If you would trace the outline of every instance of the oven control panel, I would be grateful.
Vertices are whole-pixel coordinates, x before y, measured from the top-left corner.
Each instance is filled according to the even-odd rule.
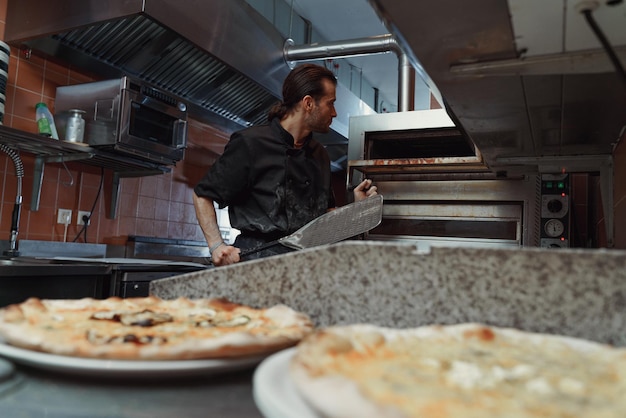
[[[570,195],[569,174],[542,174],[541,179],[541,217],[540,246],[546,248],[564,248],[569,247],[570,225]]]

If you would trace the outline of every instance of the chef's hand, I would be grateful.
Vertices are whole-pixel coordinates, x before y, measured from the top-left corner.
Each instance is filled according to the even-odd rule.
[[[228,265],[236,263],[240,261],[240,249],[236,247],[227,245],[228,244],[222,244],[214,250],[211,254],[211,260],[214,266],[221,266]]]
[[[369,179],[365,179],[358,185],[354,188],[353,192],[355,201],[360,201],[365,199],[369,197],[377,195],[377,187],[372,185],[374,183]]]

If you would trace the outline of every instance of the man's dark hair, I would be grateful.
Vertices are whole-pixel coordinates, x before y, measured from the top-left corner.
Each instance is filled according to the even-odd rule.
[[[336,86],[337,81],[332,71],[322,66],[311,64],[305,64],[298,66],[290,72],[284,81],[282,91],[283,98],[282,102],[277,102],[270,110],[268,116],[269,121],[275,118],[282,119],[288,111],[292,109],[304,96],[309,95],[317,101],[324,95],[324,84],[321,82],[325,79],[330,81]]]

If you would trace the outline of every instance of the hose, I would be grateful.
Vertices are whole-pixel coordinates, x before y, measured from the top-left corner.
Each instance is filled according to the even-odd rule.
[[[17,180],[17,189],[16,198],[12,213],[11,234],[9,244],[10,247],[8,251],[4,251],[5,255],[14,256],[20,255],[17,249],[17,239],[20,216],[22,200],[22,179],[24,175],[24,169],[22,161],[17,151],[3,144],[0,144],[0,150],[9,155],[13,162]]]

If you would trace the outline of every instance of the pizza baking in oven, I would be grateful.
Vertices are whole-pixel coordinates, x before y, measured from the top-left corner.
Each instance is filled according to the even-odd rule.
[[[475,324],[445,326],[428,326],[412,329],[393,329],[364,325],[340,326],[317,330],[299,344],[288,367],[299,394],[324,417],[383,417],[456,418],[516,417],[563,417],[626,418],[626,350],[568,337],[533,333]]]
[[[0,336],[6,343],[23,348],[61,355],[94,358],[137,360],[172,360],[240,357],[270,353],[296,344],[314,328],[308,317],[284,305],[258,309],[230,302],[224,299],[186,299],[164,300],[154,297],[124,299],[115,297],[102,300],[89,298],[70,300],[49,300],[34,298],[0,309]]]

